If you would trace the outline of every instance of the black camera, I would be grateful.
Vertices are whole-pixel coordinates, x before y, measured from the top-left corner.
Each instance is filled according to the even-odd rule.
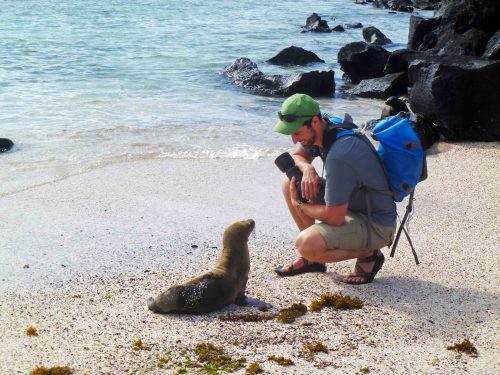
[[[281,170],[281,172],[285,173],[290,180],[294,177],[296,178],[296,189],[298,193],[298,197],[301,202],[307,203],[307,199],[302,196],[301,186],[301,182],[303,174],[300,170],[295,164],[295,162],[291,155],[287,151],[277,157],[275,161],[276,166]]]

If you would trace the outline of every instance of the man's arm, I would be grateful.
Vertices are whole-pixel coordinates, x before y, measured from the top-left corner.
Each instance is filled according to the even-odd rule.
[[[336,226],[341,226],[344,222],[347,211],[348,205],[347,203],[343,205],[332,206],[309,204],[304,204],[298,200],[298,195],[297,191],[295,187],[295,177],[293,177],[290,186],[291,201],[292,205],[298,209],[301,213],[309,217],[314,219],[319,220],[325,223]]]
[[[319,177],[312,163],[313,157],[301,152],[302,151],[298,150],[294,153],[293,158],[297,167],[302,171],[303,175],[301,184],[302,196],[308,200],[315,200],[319,192]]]

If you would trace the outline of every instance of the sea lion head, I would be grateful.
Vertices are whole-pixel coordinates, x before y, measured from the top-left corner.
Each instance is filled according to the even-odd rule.
[[[247,249],[246,245],[248,241],[249,236],[255,228],[255,222],[251,219],[239,221],[232,224],[225,229],[223,236],[223,247],[233,249]]]
[[[150,296],[147,302],[148,309],[156,313],[166,313],[173,312],[179,310],[180,306],[180,295],[183,289],[183,287],[179,285],[174,285],[164,292],[159,294],[156,298]]]

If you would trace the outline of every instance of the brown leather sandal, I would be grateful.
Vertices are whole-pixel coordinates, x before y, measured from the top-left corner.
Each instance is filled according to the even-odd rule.
[[[275,271],[280,277],[292,276],[304,273],[311,272],[326,272],[326,265],[320,263],[310,262],[306,259],[302,257],[297,258],[303,260],[303,266],[294,270],[293,263],[288,266],[288,271],[284,271],[283,266],[275,267]]]
[[[340,282],[341,281],[348,284],[354,284],[359,285],[373,282],[374,278],[382,267],[385,261],[385,257],[382,253],[378,254],[379,250],[375,250],[373,255],[365,258],[358,259],[355,266],[355,272],[351,273],[346,276],[340,278]],[[358,265],[360,264],[371,263],[369,262],[374,262],[373,267],[371,272],[366,272]],[[348,279],[353,277],[360,277],[364,279],[364,280],[360,282],[356,281],[348,281]]]

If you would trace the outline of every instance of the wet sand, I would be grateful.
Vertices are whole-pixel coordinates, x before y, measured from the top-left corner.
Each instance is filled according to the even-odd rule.
[[[246,364],[238,373],[243,374],[250,363],[257,362],[268,374],[354,374],[367,367],[371,374],[495,374],[500,372],[499,298],[500,260],[498,253],[500,200],[498,167],[500,159],[499,143],[453,144],[440,143],[435,149],[442,151],[428,156],[429,179],[419,185],[410,229],[421,263],[416,267],[407,242],[403,237],[394,258],[389,258],[373,284],[352,286],[336,282],[335,275],[349,271],[353,262],[329,265],[327,274],[307,274],[289,278],[276,278],[272,268],[295,258],[294,239],[296,231],[280,195],[281,174],[270,159],[250,160],[173,160],[141,161],[114,165],[0,198],[0,338],[0,374],[25,374],[37,366],[70,366],[76,374],[151,374],[176,373],[188,353],[195,360],[194,348],[197,343],[210,343],[224,348],[233,358],[246,358]],[[147,310],[147,297],[211,268],[219,254],[222,231],[233,221],[249,218],[256,220],[256,232],[250,237],[251,273],[246,294],[257,300],[271,305],[270,313],[300,301],[307,305],[324,293],[341,293],[364,300],[365,306],[360,310],[310,312],[289,326],[273,321],[250,323],[220,321],[220,314],[261,313],[254,304],[246,307],[231,306],[219,312],[200,316],[154,315]],[[467,337],[478,348],[478,358],[445,349]],[[329,350],[308,359],[301,353],[304,343],[322,342]],[[292,359],[295,365],[283,367],[267,359],[271,354]],[[170,368],[158,368],[158,358],[171,358]],[[133,341],[141,339],[147,350],[134,350]],[[37,328],[38,336],[26,336],[25,331],[30,325]]]

